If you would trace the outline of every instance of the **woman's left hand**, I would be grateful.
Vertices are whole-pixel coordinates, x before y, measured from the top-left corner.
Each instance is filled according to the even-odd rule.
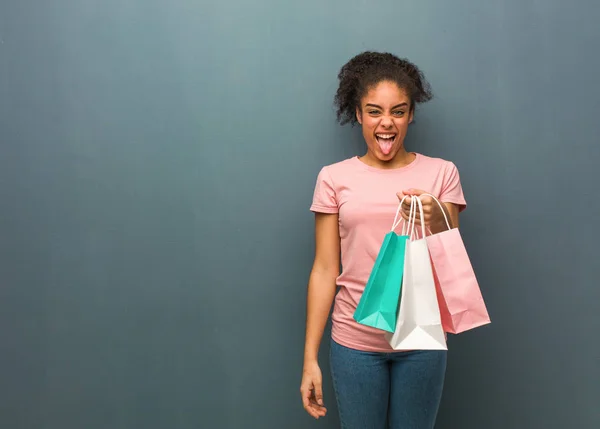
[[[410,212],[411,202],[411,197],[415,196],[420,198],[423,208],[423,219],[421,219],[420,212],[417,207],[415,225],[421,225],[421,221],[424,220],[426,226],[433,232],[440,232],[448,229],[442,209],[435,200],[428,195],[421,195],[429,192],[417,189],[409,189],[398,193],[397,195],[400,201],[405,197],[402,207],[401,213],[402,217],[405,221],[408,221]],[[446,208],[446,214],[452,228],[452,217]]]

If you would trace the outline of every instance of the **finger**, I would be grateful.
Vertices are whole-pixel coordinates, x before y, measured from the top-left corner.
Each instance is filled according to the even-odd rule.
[[[314,416],[316,418],[325,416],[327,412],[327,410],[325,407],[318,404],[313,400],[311,401],[310,410],[310,414]]]
[[[306,386],[302,386],[301,388],[301,392],[302,400],[304,408],[308,411],[308,409],[310,405],[310,400],[311,394],[310,389]]]
[[[409,222],[410,222],[409,225],[410,226],[414,220],[415,224],[416,225],[420,225],[420,219],[418,218],[410,217],[409,219],[409,216],[403,213],[402,214],[402,219],[408,223]]]
[[[431,201],[422,201],[422,204],[423,212],[427,214],[432,213],[435,208]]]
[[[319,417],[319,413],[313,401],[312,402],[311,394],[310,390],[306,390],[308,391],[302,393],[303,405],[303,406],[307,413],[313,417],[313,418],[318,419]]]
[[[317,405],[315,405],[310,407],[307,411],[311,416],[312,417],[318,420],[321,417],[325,417],[326,413],[327,415],[327,411],[324,407],[320,407]]]
[[[318,404],[322,406],[323,404],[323,399],[322,386],[321,381],[318,381],[314,383],[314,395],[316,400]]]
[[[318,419],[323,416],[325,416],[317,409],[316,409],[314,405],[312,405],[308,407],[307,411],[313,418]]]
[[[414,222],[416,226],[420,226],[421,224],[421,220],[419,219],[415,219],[415,222]]]
[[[411,203],[411,197],[409,196],[400,196],[400,194],[398,194],[398,197],[399,199],[402,203],[402,207],[405,208],[410,207]]]
[[[320,416],[319,412],[311,405],[309,407],[305,408],[305,409],[310,416],[316,419],[318,419]]]
[[[405,204],[402,208],[402,212],[406,214],[409,214],[411,212],[410,205],[409,206],[405,206]]]
[[[311,395],[308,408],[306,408],[307,412],[313,417],[317,419],[326,415],[327,409],[324,407],[318,404],[314,395]]]
[[[317,419],[326,415],[327,411],[324,407],[320,407],[314,410]]]
[[[323,405],[318,404],[317,400],[313,397],[310,402],[310,407],[314,410],[319,413],[321,413],[324,411],[326,411],[326,407]]]
[[[411,195],[415,195],[417,196],[422,194],[426,192],[425,191],[418,189],[411,188],[401,191],[405,194]]]

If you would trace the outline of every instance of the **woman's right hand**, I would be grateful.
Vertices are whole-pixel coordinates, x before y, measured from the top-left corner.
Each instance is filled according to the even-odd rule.
[[[325,416],[327,409],[324,407],[322,391],[322,374],[317,361],[311,361],[304,364],[302,380],[300,389],[304,408],[315,420]]]

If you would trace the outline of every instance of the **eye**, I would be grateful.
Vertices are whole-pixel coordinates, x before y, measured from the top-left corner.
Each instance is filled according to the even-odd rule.
[[[368,114],[372,115],[376,115],[379,114],[379,111],[377,110],[368,110]]]
[[[392,113],[395,115],[398,116],[403,116],[405,112],[403,111],[396,111]]]

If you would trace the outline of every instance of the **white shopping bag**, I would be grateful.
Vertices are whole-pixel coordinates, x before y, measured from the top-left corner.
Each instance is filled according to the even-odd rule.
[[[396,327],[394,333],[387,333],[386,338],[393,349],[398,350],[447,350],[445,335],[443,329],[430,256],[428,250],[425,232],[425,224],[421,225],[422,235],[418,239],[415,235],[415,221],[417,207],[420,213],[421,219],[423,219],[423,211],[422,204],[418,197],[414,196],[411,200],[411,211],[408,222],[404,222],[411,237],[406,244],[404,271],[401,293],[401,298]]]

